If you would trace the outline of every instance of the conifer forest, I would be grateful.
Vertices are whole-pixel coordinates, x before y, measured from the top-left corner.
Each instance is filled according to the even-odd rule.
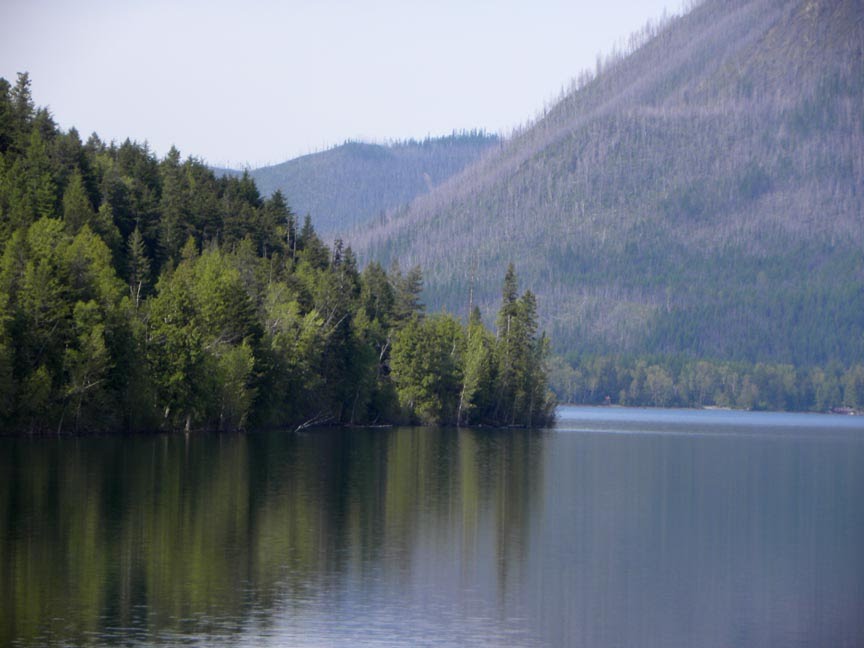
[[[98,432],[299,427],[320,424],[438,423],[442,424],[543,425],[552,420],[554,399],[547,390],[548,341],[538,330],[537,302],[530,291],[519,294],[515,269],[502,267],[503,291],[494,333],[487,328],[476,308],[467,323],[450,314],[424,312],[422,269],[368,263],[361,271],[352,249],[338,239],[328,246],[315,231],[309,216],[299,220],[280,191],[264,199],[249,175],[217,177],[200,159],[182,157],[175,147],[159,160],[145,143],[103,143],[95,133],[84,142],[75,129],[60,130],[48,110],[34,106],[28,74],[20,72],[15,84],[0,79],[0,429],[19,432]]]

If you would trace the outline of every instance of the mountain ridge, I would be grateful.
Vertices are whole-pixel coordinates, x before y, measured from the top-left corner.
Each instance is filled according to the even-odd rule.
[[[278,164],[246,170],[264,196],[270,196],[278,189],[288,198],[293,211],[301,215],[311,214],[321,235],[330,235],[364,225],[384,211],[398,207],[425,193],[499,145],[499,137],[479,130],[454,132],[450,136],[390,142],[382,144],[350,140],[338,146],[322,151],[305,155]],[[241,175],[242,171],[217,169],[218,174]]]
[[[617,58],[597,75],[579,82],[570,93],[498,150],[404,208],[388,212],[372,229],[347,236],[363,258],[422,265],[426,274],[428,302],[462,313],[471,293],[483,306],[495,300],[494,269],[513,259],[525,284],[537,293],[544,322],[560,352],[685,353],[719,358],[813,363],[864,357],[861,244],[864,240],[862,213],[864,68],[862,16],[853,2],[754,1],[704,2],[646,34],[631,53]]]

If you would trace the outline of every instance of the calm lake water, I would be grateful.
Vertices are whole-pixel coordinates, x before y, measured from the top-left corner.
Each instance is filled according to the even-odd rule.
[[[675,647],[864,646],[864,418],[818,415],[561,407],[557,429],[523,431],[426,429],[314,430],[304,434],[275,433],[114,438],[0,439],[0,645],[495,646]]]

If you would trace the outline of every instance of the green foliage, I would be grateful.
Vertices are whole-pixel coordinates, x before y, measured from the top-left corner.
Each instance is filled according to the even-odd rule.
[[[553,361],[550,373],[550,384],[561,402],[592,404],[618,404],[631,406],[722,407],[759,410],[824,412],[845,409],[860,411],[864,405],[864,366],[857,364],[844,368],[835,363],[824,367],[797,367],[787,364],[694,360],[687,358],[666,356],[644,357],[583,356],[566,361],[559,357]]]
[[[63,219],[70,232],[74,235],[86,224],[91,226],[97,214],[91,205],[80,172],[76,171],[67,185],[63,197]]]
[[[554,417],[554,398],[547,391],[547,360],[549,349],[545,336],[538,336],[535,303],[530,291],[518,298],[516,272],[511,263],[504,280],[503,301],[498,317],[498,334],[495,338],[483,325],[478,311],[473,314],[466,329],[451,315],[436,315],[421,319],[416,314],[399,329],[394,342],[391,361],[392,375],[401,406],[421,422],[468,424],[472,423],[517,426],[541,426],[550,424]]]
[[[495,406],[495,417],[511,425],[519,424],[528,426],[545,424],[553,418],[554,400],[546,391],[546,360],[549,350],[545,335],[538,338],[536,300],[531,291],[527,291],[518,299],[518,283],[512,262],[508,267],[502,288],[502,305],[497,316],[498,342],[496,349],[498,390]]]
[[[495,354],[495,339],[483,324],[479,309],[475,308],[470,317],[466,334],[466,343],[464,355],[464,372],[457,414],[457,424],[463,424],[473,420],[482,420],[488,416],[494,406],[495,382],[497,375],[497,368]]]
[[[456,423],[461,388],[463,380],[462,371],[464,348],[464,332],[461,325],[453,316],[444,314],[421,319],[413,316],[398,333],[394,342],[391,360],[391,369],[398,397],[403,408],[423,423]]]
[[[150,285],[151,277],[150,270],[151,266],[140,230],[137,226],[130,236],[127,243],[128,250],[127,255],[129,286],[130,295],[137,307],[140,303],[142,298],[147,292]]]
[[[47,111],[35,109],[29,97],[29,80],[24,74],[14,90],[0,82],[0,146],[0,312],[0,420],[3,430],[31,432],[144,430],[234,430],[252,426],[286,426],[327,421],[357,424],[404,420],[447,423],[530,424],[541,420],[521,417],[535,380],[546,381],[536,362],[523,358],[512,373],[519,406],[506,405],[507,419],[495,415],[498,344],[477,317],[466,327],[452,315],[423,316],[423,275],[416,265],[403,276],[397,265],[389,274],[373,262],[361,274],[353,250],[337,239],[331,248],[324,244],[307,215],[301,228],[280,192],[263,201],[251,176],[218,179],[194,158],[183,161],[175,148],[160,162],[146,146],[130,142],[106,145],[94,136],[83,147],[76,132],[61,133]],[[533,306],[522,306],[520,313],[530,312],[519,346],[540,357]]]
[[[393,298],[393,315],[394,323],[398,325],[407,322],[415,313],[420,314],[425,308],[420,299],[420,295],[423,289],[422,271],[419,266],[414,266],[403,276],[398,262],[394,261],[391,270],[391,282]]]
[[[111,358],[105,343],[105,325],[98,305],[93,300],[86,302],[77,301],[73,314],[75,346],[66,348],[63,358],[63,368],[65,388],[64,397],[68,400],[74,416],[74,429],[91,429],[98,424],[98,417],[110,412],[111,400],[105,389],[105,384],[111,364]]]
[[[216,428],[220,430],[234,430],[244,428],[255,397],[255,390],[251,385],[254,363],[254,356],[248,343],[244,340],[239,346],[221,345],[212,356],[215,360],[212,372],[210,376],[214,383],[215,406],[218,411],[218,421]]]
[[[110,252],[104,242],[85,225],[73,238],[59,219],[44,218],[15,233],[5,247],[0,275],[0,291],[5,312],[0,346],[5,346],[13,385],[17,385],[11,407],[5,407],[10,426],[36,431],[61,428],[65,424],[74,429],[110,429],[117,424],[121,405],[115,388],[118,384],[117,358],[123,354],[126,337],[121,301],[122,285],[114,273]]]
[[[13,375],[13,362],[14,356],[12,350],[10,337],[8,333],[8,326],[10,318],[8,311],[8,294],[0,287],[0,423],[9,419],[14,409],[15,385]],[[0,269],[0,279],[2,279],[2,269]]]
[[[160,279],[155,297],[148,302],[148,322],[147,341],[148,359],[156,386],[156,409],[162,412],[166,427],[190,429],[201,427],[232,430],[246,422],[254,397],[251,381],[254,358],[251,347],[259,338],[255,308],[241,282],[239,272],[231,257],[214,246],[197,255],[190,240],[183,259],[175,270]]]

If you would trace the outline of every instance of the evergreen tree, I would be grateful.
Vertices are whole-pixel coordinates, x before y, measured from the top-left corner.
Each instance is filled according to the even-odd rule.
[[[296,247],[299,259],[306,262],[313,270],[323,270],[327,268],[329,264],[329,253],[312,226],[311,217],[307,214],[304,220],[303,226],[298,237]]]
[[[293,214],[290,210],[282,193],[277,190],[264,204],[260,211],[261,216],[258,228],[259,232],[258,241],[258,253],[264,257],[268,257],[277,252],[283,253],[292,248],[296,234],[296,227]]]
[[[12,145],[15,139],[14,116],[13,118],[14,110],[11,95],[11,87],[8,81],[4,78],[0,78],[0,154],[4,154]]]
[[[129,238],[127,245],[128,249],[127,257],[128,261],[129,291],[136,308],[140,305],[142,297],[146,293],[150,283],[150,263],[139,228],[136,227]]]
[[[391,279],[393,283],[394,303],[393,321],[397,327],[414,316],[422,316],[425,307],[420,298],[423,288],[423,281],[422,272],[419,266],[412,267],[404,277],[400,271],[398,263],[394,262],[391,272]]]
[[[512,262],[506,272],[502,289],[502,304],[497,317],[497,382],[494,418],[509,425],[544,425],[550,423],[554,415],[554,399],[547,391],[547,373],[546,360],[549,350],[545,336],[537,337],[536,299],[531,291],[527,291],[518,299],[518,280]]]
[[[159,240],[160,246],[166,258],[176,260],[179,251],[189,235],[193,233],[187,226],[191,223],[187,204],[189,192],[186,182],[186,174],[180,163],[180,153],[173,145],[159,167],[161,178],[161,196],[159,206],[159,210],[161,214],[159,222]]]
[[[55,217],[57,213],[57,186],[52,175],[52,166],[48,153],[48,149],[39,131],[35,129],[31,132],[30,140],[25,159],[25,179],[31,212],[22,219],[27,222],[44,217]]]
[[[11,322],[11,318],[8,308],[8,294],[4,285],[2,268],[0,268],[0,425],[8,424],[14,412],[15,382],[13,372],[13,366],[14,356],[10,336],[9,326]]]
[[[10,91],[12,144],[18,152],[26,150],[28,145],[35,110],[30,87],[31,83],[28,72],[17,73],[16,85]]]
[[[496,321],[497,335],[496,353],[497,357],[497,393],[494,417],[513,424],[513,408],[515,404],[519,370],[520,352],[524,352],[524,340],[519,329],[518,283],[514,265],[509,263],[505,276],[502,289],[502,300]]]
[[[68,230],[72,235],[76,234],[84,224],[92,225],[96,215],[88,196],[80,173],[76,170],[70,178],[63,196],[63,217]]]
[[[475,306],[470,315],[466,335],[466,344],[463,380],[456,420],[459,425],[490,420],[496,374],[494,351],[495,347],[495,339],[484,325],[479,308]]]
[[[221,192],[220,184],[214,176],[211,170],[199,161],[189,158],[185,164],[185,171],[189,193],[188,200],[189,215],[191,222],[191,227],[186,227],[200,233],[201,242],[209,242],[218,239],[223,225],[222,221]]]

